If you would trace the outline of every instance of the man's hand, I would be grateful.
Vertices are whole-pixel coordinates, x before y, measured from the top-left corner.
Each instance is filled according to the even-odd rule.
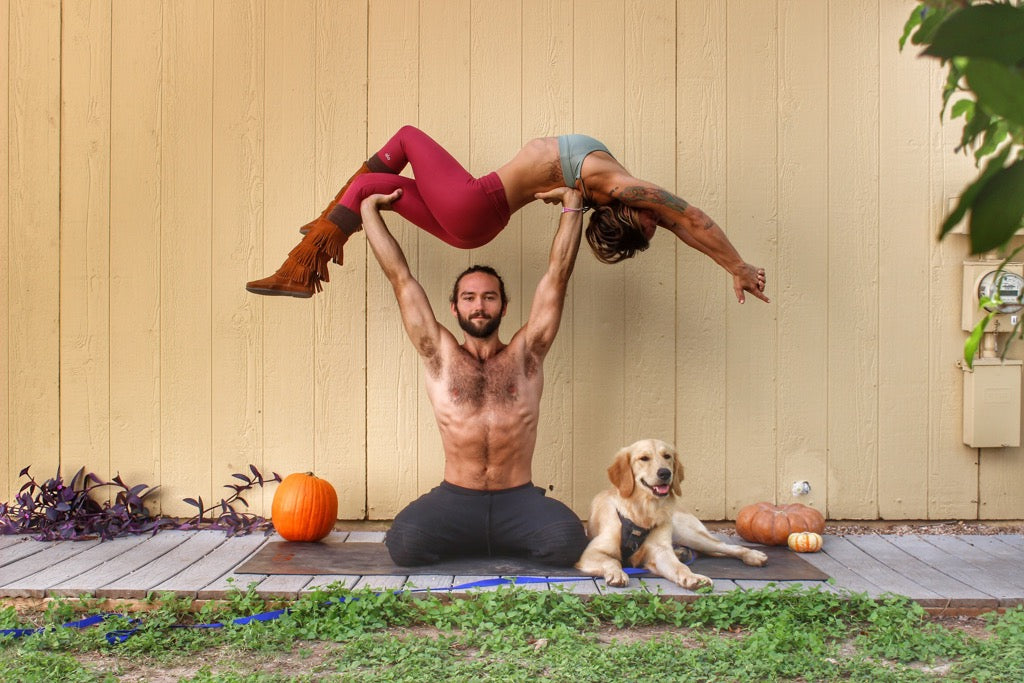
[[[361,212],[365,209],[376,210],[374,211],[390,210],[393,203],[399,199],[402,195],[403,190],[400,188],[388,195],[380,194],[374,194],[367,197],[363,200],[360,206]]]
[[[763,293],[766,285],[766,276],[764,268],[758,268],[748,263],[744,263],[738,272],[733,275],[734,283],[734,291],[737,297],[738,302],[742,304],[745,300],[745,292],[749,292],[758,298],[770,304],[769,298]]]
[[[549,204],[560,204],[567,208],[572,208],[577,209],[582,208],[582,194],[577,190],[567,187],[561,187],[545,192],[535,194],[535,198],[543,201]]]

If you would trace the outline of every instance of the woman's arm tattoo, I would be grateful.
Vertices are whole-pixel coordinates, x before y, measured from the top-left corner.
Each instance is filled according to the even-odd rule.
[[[689,205],[686,201],[661,188],[640,186],[638,185],[626,187],[622,189],[616,188],[610,193],[612,197],[628,205],[633,205],[640,202],[663,205],[670,210],[681,213],[687,209]]]

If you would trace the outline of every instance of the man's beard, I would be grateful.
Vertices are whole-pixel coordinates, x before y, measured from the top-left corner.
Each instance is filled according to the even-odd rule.
[[[472,320],[467,319],[459,313],[457,318],[460,328],[468,335],[477,338],[483,339],[492,335],[498,328],[501,322],[501,316],[494,317],[486,320],[486,323],[481,327],[477,327]]]

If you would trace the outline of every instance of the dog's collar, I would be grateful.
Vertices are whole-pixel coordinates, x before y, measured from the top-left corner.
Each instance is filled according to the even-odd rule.
[[[616,510],[621,523],[620,548],[621,559],[626,560],[638,551],[651,531],[651,528],[643,528],[624,516],[621,512]]]

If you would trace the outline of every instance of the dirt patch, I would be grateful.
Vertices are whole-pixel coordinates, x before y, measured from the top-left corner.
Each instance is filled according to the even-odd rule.
[[[931,616],[928,621],[939,625],[946,629],[959,631],[968,636],[981,640],[986,640],[992,635],[988,628],[988,620],[974,616]]]
[[[137,656],[123,657],[115,653],[103,652],[76,653],[75,658],[83,665],[93,670],[116,675],[121,682],[171,683],[194,677],[203,669],[220,673],[233,672],[244,676],[257,671],[268,676],[278,675],[283,678],[313,676],[330,668],[330,663],[336,659],[340,645],[332,642],[304,641],[288,652],[277,652],[267,655],[247,651],[242,657],[238,650],[227,647],[212,648],[201,652],[168,659],[142,658]]]
[[[1020,534],[1024,533],[1024,524],[1017,522],[1006,522],[1000,523],[990,522],[940,521],[938,522],[905,522],[891,523],[877,522],[869,524],[854,522],[827,523],[825,533],[835,535],[853,535],[882,534],[902,536],[907,535],[983,535]]]
[[[954,520],[940,521],[902,521],[894,522],[878,521],[836,520],[826,522],[824,533],[828,535],[842,536],[879,534],[888,535],[981,535],[1024,534],[1024,521],[958,521]],[[730,522],[714,522],[705,524],[713,531],[727,535],[735,535],[735,525]]]
[[[605,626],[598,629],[596,633],[598,642],[605,644],[627,644],[657,640],[666,636],[671,636],[681,638],[683,647],[701,647],[700,639],[687,637],[697,629],[664,624],[639,626],[623,628],[611,626]],[[717,637],[724,638],[743,638],[743,632],[723,630],[716,633]],[[708,630],[704,629],[700,631],[706,634]]]

